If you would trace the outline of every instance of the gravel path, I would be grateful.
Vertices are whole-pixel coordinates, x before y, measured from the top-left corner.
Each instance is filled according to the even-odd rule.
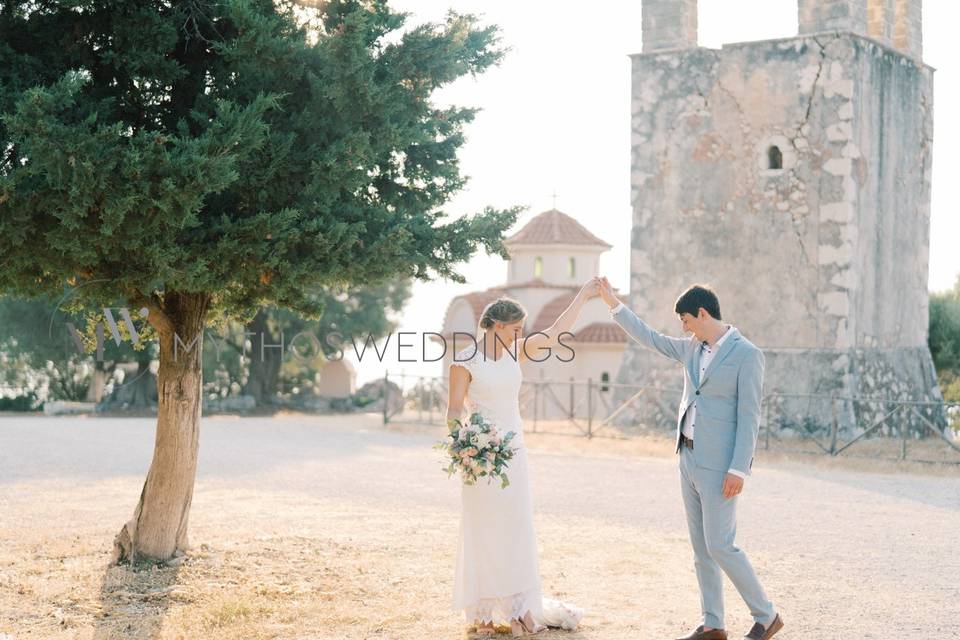
[[[359,563],[380,576],[382,590],[353,605],[356,618],[336,618],[341,628],[306,632],[295,623],[256,627],[255,637],[425,638],[459,637],[462,621],[447,606],[460,501],[455,481],[444,479],[433,444],[440,432],[414,429],[400,432],[382,429],[376,416],[289,417],[269,418],[204,417],[198,478],[191,520],[191,542],[226,552],[232,543],[299,538],[354,546]],[[960,478],[955,474],[868,473],[760,458],[741,498],[738,537],[787,624],[781,638],[960,638],[950,611],[960,610],[958,532],[960,528]],[[659,444],[660,455],[637,456],[627,444],[578,440],[561,445],[544,435],[528,438],[544,588],[589,609],[580,633],[551,633],[553,638],[673,638],[697,623],[699,607],[674,458]],[[78,590],[61,582],[102,580],[110,539],[132,510],[153,451],[154,419],[0,417],[0,585],[0,631],[17,637],[112,638],[101,618],[109,601],[85,605],[82,594],[65,613],[61,594]],[[53,539],[76,533],[77,542],[60,550],[67,563],[74,557],[80,569],[51,578],[41,550]],[[190,601],[169,603],[147,637],[165,637],[180,622],[189,629]],[[406,615],[378,615],[397,597],[389,576],[424,582],[405,586],[420,594]],[[751,624],[745,607],[728,584],[727,613],[731,637],[739,637]],[[56,606],[62,619],[55,625],[43,611]],[[209,637],[233,637],[229,632],[210,632]],[[248,615],[239,628],[251,629]],[[87,585],[92,595],[103,585]]]

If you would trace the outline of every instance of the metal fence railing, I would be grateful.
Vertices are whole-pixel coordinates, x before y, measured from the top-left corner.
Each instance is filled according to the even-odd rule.
[[[880,457],[927,462],[960,463],[960,403],[939,401],[830,395],[771,393],[764,397],[761,433],[764,449],[771,449],[771,441],[777,450],[819,453],[832,456],[851,455],[850,449],[855,446],[869,457]],[[927,458],[909,457],[910,448],[918,448]],[[931,453],[937,454],[937,459],[928,459]]]
[[[759,448],[783,452],[893,459],[935,463],[960,464],[960,404],[941,401],[770,392],[763,398]],[[627,438],[644,433],[671,434],[674,428],[682,389],[632,385],[590,380],[524,380],[521,387],[519,402],[526,429],[535,433],[550,433],[588,437]],[[388,397],[383,404],[383,423],[414,423],[439,425],[444,424],[449,380],[445,377],[388,373],[383,380],[387,394],[399,394],[402,398]]]
[[[588,437],[628,437],[621,427],[623,414],[630,408],[646,403],[651,404],[659,411],[674,412],[682,391],[675,389],[637,386],[590,380],[523,380],[519,396],[520,412],[531,432],[580,435]],[[405,423],[442,424],[445,418],[448,390],[448,378],[439,376],[425,376],[387,373],[383,387],[394,393],[394,386],[402,391],[402,401],[392,400],[383,403],[383,423]],[[672,402],[674,409],[667,409]]]

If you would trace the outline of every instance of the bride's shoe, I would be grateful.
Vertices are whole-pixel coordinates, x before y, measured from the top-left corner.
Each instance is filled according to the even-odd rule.
[[[540,633],[546,630],[548,628],[538,624],[530,617],[529,623],[526,619],[529,615],[523,618],[511,620],[511,630],[513,637],[522,637],[526,635],[532,635]]]
[[[496,632],[496,627],[492,624],[487,625],[477,624],[475,627],[474,635],[481,637],[492,637]]]

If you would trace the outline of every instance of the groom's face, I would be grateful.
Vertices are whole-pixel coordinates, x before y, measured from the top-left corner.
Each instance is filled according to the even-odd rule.
[[[683,313],[678,316],[682,326],[683,333],[692,333],[700,340],[704,339],[703,336],[704,322],[702,318],[688,313]],[[705,311],[701,308],[699,311],[701,316],[705,315]]]

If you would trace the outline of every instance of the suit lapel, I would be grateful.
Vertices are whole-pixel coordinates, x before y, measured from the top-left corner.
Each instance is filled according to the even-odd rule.
[[[739,331],[732,326],[729,330],[731,333],[724,341],[719,350],[714,356],[704,373],[703,379],[699,381],[698,387],[703,385],[718,365],[731,353],[740,337]]]
[[[700,357],[701,351],[700,342],[695,339],[692,342],[693,346],[692,351],[686,360],[686,365],[687,371],[694,388],[699,387],[699,375]]]

